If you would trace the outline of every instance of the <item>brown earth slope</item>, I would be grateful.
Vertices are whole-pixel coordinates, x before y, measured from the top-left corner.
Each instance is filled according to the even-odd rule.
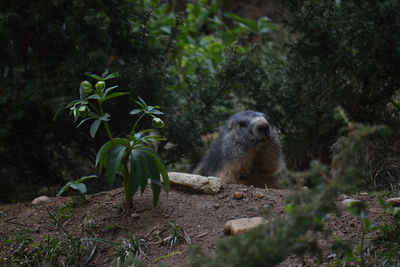
[[[57,216],[60,220],[62,227],[72,235],[79,237],[95,237],[115,242],[120,243],[132,233],[141,240],[143,253],[141,257],[147,263],[164,263],[168,266],[187,266],[189,262],[188,250],[189,246],[185,241],[178,242],[174,246],[170,246],[171,240],[168,226],[170,222],[175,223],[183,228],[193,244],[198,245],[210,253],[214,250],[216,241],[224,237],[223,230],[226,221],[238,218],[259,216],[265,208],[269,210],[269,216],[285,216],[286,198],[291,192],[284,190],[270,190],[251,187],[243,185],[224,185],[222,191],[215,195],[205,195],[172,188],[168,196],[164,193],[161,194],[160,202],[157,208],[152,208],[151,190],[147,190],[142,197],[139,193],[134,198],[134,209],[126,212],[122,208],[123,193],[121,189],[89,195],[86,202],[82,203],[75,208],[62,209],[71,202],[71,198],[65,197],[59,197],[51,198],[51,202],[35,206],[30,203],[24,203],[0,206],[0,258],[11,257],[17,248],[7,241],[16,239],[21,232],[27,233],[32,240],[41,240],[47,235],[56,235],[61,233],[60,226],[55,225],[49,218],[49,213]],[[358,240],[360,235],[360,224],[358,220],[346,212],[339,216],[333,216],[327,225],[333,232],[335,237],[344,240]],[[114,247],[100,242],[93,242],[87,256],[89,266],[111,266],[116,257]],[[373,198],[366,196],[355,196],[365,201],[370,207],[371,213],[377,214],[379,210]],[[281,265],[287,265],[300,264],[305,261],[307,265],[318,265],[311,259],[303,259],[292,258]],[[333,259],[331,253],[328,248],[322,252],[327,262]],[[244,199],[237,199],[233,196],[235,192],[244,192]],[[159,242],[163,237],[165,242]],[[89,252],[94,252],[91,257]]]

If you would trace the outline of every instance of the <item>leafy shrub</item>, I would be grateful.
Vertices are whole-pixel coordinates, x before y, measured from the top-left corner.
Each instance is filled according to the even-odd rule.
[[[107,69],[101,76],[94,74],[88,74],[88,76],[96,80],[95,89],[89,81],[82,81],[79,91],[81,99],[72,101],[67,106],[76,121],[81,118],[78,127],[87,121],[92,121],[90,128],[90,135],[94,138],[100,126],[103,125],[109,139],[98,151],[95,165],[106,169],[106,175],[110,184],[114,183],[117,172],[122,175],[125,194],[125,205],[127,209],[132,208],[132,197],[140,188],[142,195],[150,179],[153,192],[153,205],[156,206],[158,202],[161,188],[160,176],[162,176],[165,187],[168,192],[169,188],[169,179],[164,165],[159,155],[150,147],[151,143],[165,140],[160,135],[152,134],[153,129],[138,131],[137,126],[146,115],[152,118],[152,123],[155,128],[163,128],[164,124],[162,120],[156,116],[164,114],[158,110],[159,106],[151,106],[146,104],[143,99],[139,98],[139,101],[135,101],[139,108],[131,111],[130,115],[140,115],[124,139],[115,137],[110,126],[111,114],[105,111],[104,107],[105,103],[112,99],[129,94],[125,92],[116,92],[117,85],[110,87],[105,86],[107,81],[118,76],[116,73],[109,74]]]
[[[98,141],[92,140],[84,133],[85,129],[74,131],[73,123],[62,118],[54,121],[54,115],[71,100],[75,92],[73,85],[81,81],[85,70],[101,71],[107,68],[120,73],[124,78],[119,81],[126,90],[151,101],[158,90],[162,91],[169,78],[165,71],[167,52],[174,44],[172,34],[156,45],[151,43],[149,20],[152,10],[141,6],[141,1],[116,0],[112,2],[99,0],[95,1],[40,1],[33,2],[3,1],[1,5],[0,26],[1,54],[0,70],[2,74],[0,100],[0,112],[5,115],[0,118],[0,177],[0,202],[7,202],[32,199],[42,186],[57,188],[60,184],[64,184],[66,177],[79,177],[81,173],[94,172],[92,164],[84,160],[95,154],[94,149],[80,150],[81,145],[92,143],[94,147],[101,145],[107,136],[100,134]],[[129,111],[129,103],[122,101],[109,107],[117,115]],[[125,122],[116,119],[116,130],[123,129]],[[132,25],[137,25],[136,31],[132,31]]]
[[[244,18],[231,13],[222,12],[219,8],[219,1],[200,1],[193,3],[187,4],[183,16],[174,17],[167,6],[157,11],[153,19],[153,25],[160,25],[165,22],[164,27],[155,30],[156,34],[163,36],[173,31],[173,25],[177,25],[176,48],[171,56],[172,65],[168,69],[177,76],[172,82],[168,89],[159,94],[158,102],[162,103],[166,114],[167,127],[163,130],[172,146],[160,147],[160,151],[174,167],[188,172],[200,159],[207,144],[203,140],[205,136],[218,130],[218,128],[231,113],[244,108],[237,96],[237,86],[244,92],[247,88],[248,83],[242,82],[239,86],[231,82],[232,78],[239,81],[243,76],[240,69],[233,69],[228,59],[233,58],[246,52],[251,46],[252,39],[260,38],[269,34],[275,28],[266,17],[256,21]],[[182,157],[190,162],[182,162]]]
[[[330,150],[339,135],[339,125],[333,118],[333,111],[336,106],[340,105],[352,115],[356,121],[369,124],[385,124],[391,127],[393,133],[399,132],[400,112],[398,105],[398,96],[400,92],[400,71],[398,67],[400,60],[400,54],[396,48],[400,41],[398,13],[400,9],[399,1],[385,0],[384,1],[286,1],[290,10],[283,23],[291,33],[293,41],[286,46],[287,56],[281,61],[269,62],[265,67],[265,85],[257,90],[248,92],[249,96],[257,101],[252,107],[266,112],[280,129],[284,139],[284,143],[289,166],[300,169],[306,169],[311,159],[317,158],[325,162],[330,162]],[[395,182],[399,174],[398,168],[400,159],[395,154],[399,155],[398,136],[377,140],[369,150],[373,181],[379,183]],[[389,157],[393,160],[386,162],[382,159]],[[389,171],[391,178],[385,177]],[[373,147],[380,149],[374,151]]]
[[[70,188],[77,190],[81,199],[85,200],[86,198],[85,196],[87,192],[87,188],[84,182],[90,179],[97,177],[96,175],[92,175],[88,176],[84,176],[74,181],[71,181],[65,184],[60,190],[57,195],[58,196],[62,195],[62,194]]]

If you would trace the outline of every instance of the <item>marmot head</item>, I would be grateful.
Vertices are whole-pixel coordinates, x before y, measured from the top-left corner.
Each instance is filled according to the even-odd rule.
[[[274,129],[269,124],[264,113],[248,110],[236,114],[230,117],[227,121],[224,127],[222,136],[226,142],[224,143],[230,146],[229,151],[235,151],[236,157],[238,153],[238,148],[241,152],[245,152],[267,144],[274,138],[276,134]]]

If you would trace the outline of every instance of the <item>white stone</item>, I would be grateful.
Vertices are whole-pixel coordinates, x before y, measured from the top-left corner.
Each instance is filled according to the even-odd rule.
[[[36,198],[32,201],[33,206],[34,205],[38,205],[50,202],[51,201],[49,197],[45,196],[41,196]]]
[[[244,218],[227,221],[224,228],[224,233],[228,235],[236,235],[243,232],[253,229],[261,225],[262,224],[266,224],[267,222],[266,218],[260,217],[253,217],[251,218]]]
[[[221,182],[220,178],[216,177],[206,177],[198,175],[193,174],[173,172],[168,173],[171,184],[180,185],[178,186],[188,187],[196,191],[207,194],[216,194],[220,192],[221,188]]]

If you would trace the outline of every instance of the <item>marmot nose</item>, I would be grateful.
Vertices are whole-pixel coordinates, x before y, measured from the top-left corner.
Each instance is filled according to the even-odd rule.
[[[264,120],[260,120],[256,122],[253,128],[253,131],[255,135],[259,138],[263,139],[268,137],[269,135],[269,124]]]

